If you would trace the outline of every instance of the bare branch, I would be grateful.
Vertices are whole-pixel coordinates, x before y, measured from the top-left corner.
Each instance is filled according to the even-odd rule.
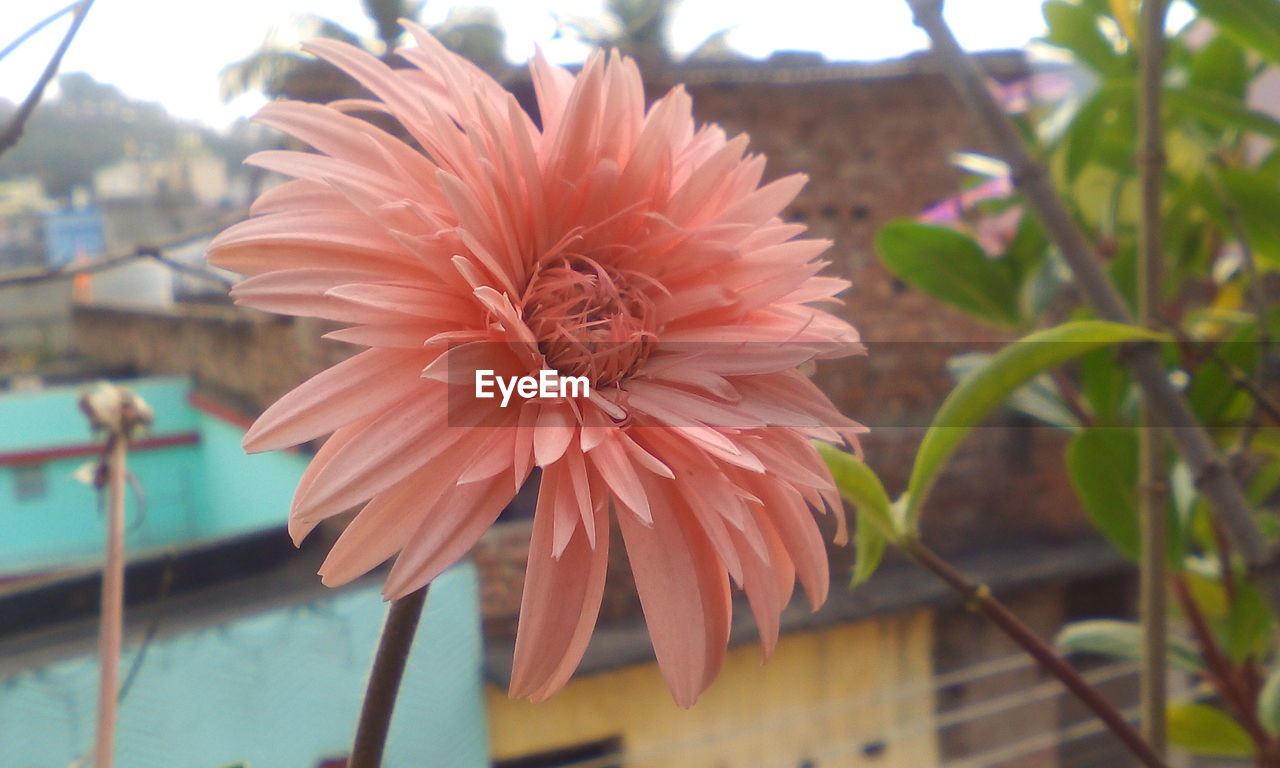
[[[1167,656],[1166,527],[1163,436],[1149,396],[1144,396],[1141,408],[1139,439],[1138,515],[1141,530],[1140,545],[1139,613],[1142,627],[1142,643],[1140,693],[1142,734],[1162,757],[1166,751]],[[1139,167],[1141,179],[1141,209],[1138,278],[1138,320],[1144,327],[1153,328],[1153,318],[1160,313],[1161,281],[1163,262],[1162,199],[1165,159],[1161,101],[1164,69],[1164,27],[1167,7],[1164,0],[1142,0],[1141,59],[1139,102]]]
[[[907,556],[933,573],[965,599],[967,607],[984,615],[1029,655],[1046,671],[1054,676],[1099,718],[1146,768],[1167,768],[1163,755],[1151,747],[1116,707],[993,595],[986,585],[973,583],[916,538],[897,542]]]
[[[56,268],[41,268],[9,271],[0,274],[0,289],[49,281],[69,279],[82,274],[90,274],[145,258],[151,258],[181,271],[193,274],[230,288],[230,282],[216,274],[169,259],[163,255],[164,251],[194,240],[217,233],[227,226],[244,218],[244,212],[238,212],[230,216],[220,219],[215,223],[181,233],[165,241],[153,244],[141,244],[128,251],[107,255],[86,263]]]
[[[2,155],[20,139],[25,129],[25,124],[39,103],[48,84],[57,73],[62,59],[79,29],[94,0],[81,0],[73,18],[70,26],[41,75],[26,98],[11,118],[0,135],[0,155]]]
[[[0,61],[33,36],[50,24],[73,10],[81,4],[82,0],[75,1],[41,20],[21,34],[2,50],[0,50]]]

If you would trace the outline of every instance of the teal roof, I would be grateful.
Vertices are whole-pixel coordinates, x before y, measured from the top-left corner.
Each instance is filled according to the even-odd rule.
[[[189,605],[160,606],[162,629],[184,621],[181,631],[165,630],[153,640],[120,712],[116,765],[122,768],[216,768],[241,761],[251,768],[315,768],[322,760],[346,755],[386,607],[375,579],[347,589],[313,591],[307,598],[194,625]],[[475,568],[465,563],[440,576],[433,586],[408,664],[391,731],[385,765],[395,767],[485,768],[488,762],[481,662],[481,636]],[[90,747],[93,739],[97,668],[90,630],[78,653],[0,676],[0,764],[6,768],[46,768],[69,765]],[[249,604],[272,583],[260,579],[219,588],[219,601]],[[127,648],[121,670],[128,670],[139,647]],[[25,660],[9,654],[0,670]]]
[[[126,463],[137,484],[128,488],[126,552],[133,556],[170,548],[181,548],[284,526],[294,489],[309,459],[295,451],[248,455],[241,449],[243,430],[189,403],[190,382],[182,378],[150,378],[122,382],[146,400],[155,414],[150,447],[144,439],[131,450]],[[93,567],[100,563],[105,531],[97,492],[72,476],[80,468],[96,459],[88,426],[76,403],[83,387],[61,387],[0,395],[0,457],[9,453],[10,462],[0,461],[0,576]],[[48,452],[70,448],[77,450],[60,454]],[[163,438],[183,438],[167,444]]]
[[[92,383],[0,393],[0,453],[37,450],[82,444],[94,440],[86,419],[77,406],[79,397]],[[155,421],[149,432],[155,435],[189,432],[196,428],[195,411],[186,403],[190,387],[188,379],[177,377],[152,377],[119,382],[131,389],[150,405],[155,415]]]

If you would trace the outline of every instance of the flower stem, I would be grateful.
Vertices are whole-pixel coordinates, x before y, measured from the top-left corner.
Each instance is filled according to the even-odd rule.
[[[111,436],[108,463],[107,539],[102,577],[99,643],[100,669],[97,716],[93,766],[97,768],[112,768],[114,753],[116,723],[118,715],[118,675],[122,638],[124,578],[124,493],[126,478],[125,468],[127,441],[122,433]]]
[[[347,768],[380,768],[398,691],[428,591],[428,585],[392,603],[385,623],[364,699],[350,758]]]
[[[1067,662],[991,594],[989,588],[972,582],[917,539],[909,538],[900,542],[903,552],[931,572],[964,597],[969,608],[983,614],[1036,661],[1040,666],[1053,675],[1096,715],[1147,768],[1168,768],[1166,762],[1139,733],[1124,715],[1092,686]]]

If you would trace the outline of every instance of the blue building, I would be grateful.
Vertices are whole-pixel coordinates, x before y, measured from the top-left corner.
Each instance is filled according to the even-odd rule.
[[[314,573],[321,550],[293,551],[282,528],[291,493],[308,460],[298,453],[245,454],[241,451],[242,425],[234,413],[194,393],[184,378],[151,378],[126,383],[154,408],[155,424],[131,449],[128,462],[146,503],[132,490],[127,498],[130,602],[121,677],[133,679],[121,704],[116,765],[120,768],[214,768],[240,762],[254,768],[315,768],[344,758],[385,611],[376,574],[339,590],[322,587]],[[62,387],[0,395],[0,620],[0,767],[29,768],[70,765],[90,748],[93,738],[98,662],[96,654],[96,578],[105,532],[94,491],[71,475],[98,452],[76,403],[80,387]],[[410,662],[388,749],[387,766],[488,766],[477,584],[474,567],[464,563],[435,582]]]
[[[81,257],[93,258],[102,254],[105,248],[104,229],[104,219],[100,210],[92,206],[77,208],[72,207],[42,214],[42,224],[47,266],[61,267]]]

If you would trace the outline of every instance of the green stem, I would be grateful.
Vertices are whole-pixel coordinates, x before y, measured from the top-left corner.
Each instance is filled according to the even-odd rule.
[[[1166,520],[1163,486],[1164,461],[1156,413],[1148,396],[1144,395],[1140,417],[1138,498],[1141,541],[1139,584],[1139,612],[1142,629],[1140,704],[1143,735],[1156,751],[1164,755],[1166,738],[1167,668]],[[1141,54],[1141,86],[1139,94],[1139,160],[1141,179],[1141,210],[1138,276],[1138,322],[1148,328],[1154,327],[1153,319],[1159,312],[1160,284],[1163,259],[1162,206],[1162,185],[1165,166],[1161,99],[1166,6],[1164,0],[1144,0],[1142,7]]]

